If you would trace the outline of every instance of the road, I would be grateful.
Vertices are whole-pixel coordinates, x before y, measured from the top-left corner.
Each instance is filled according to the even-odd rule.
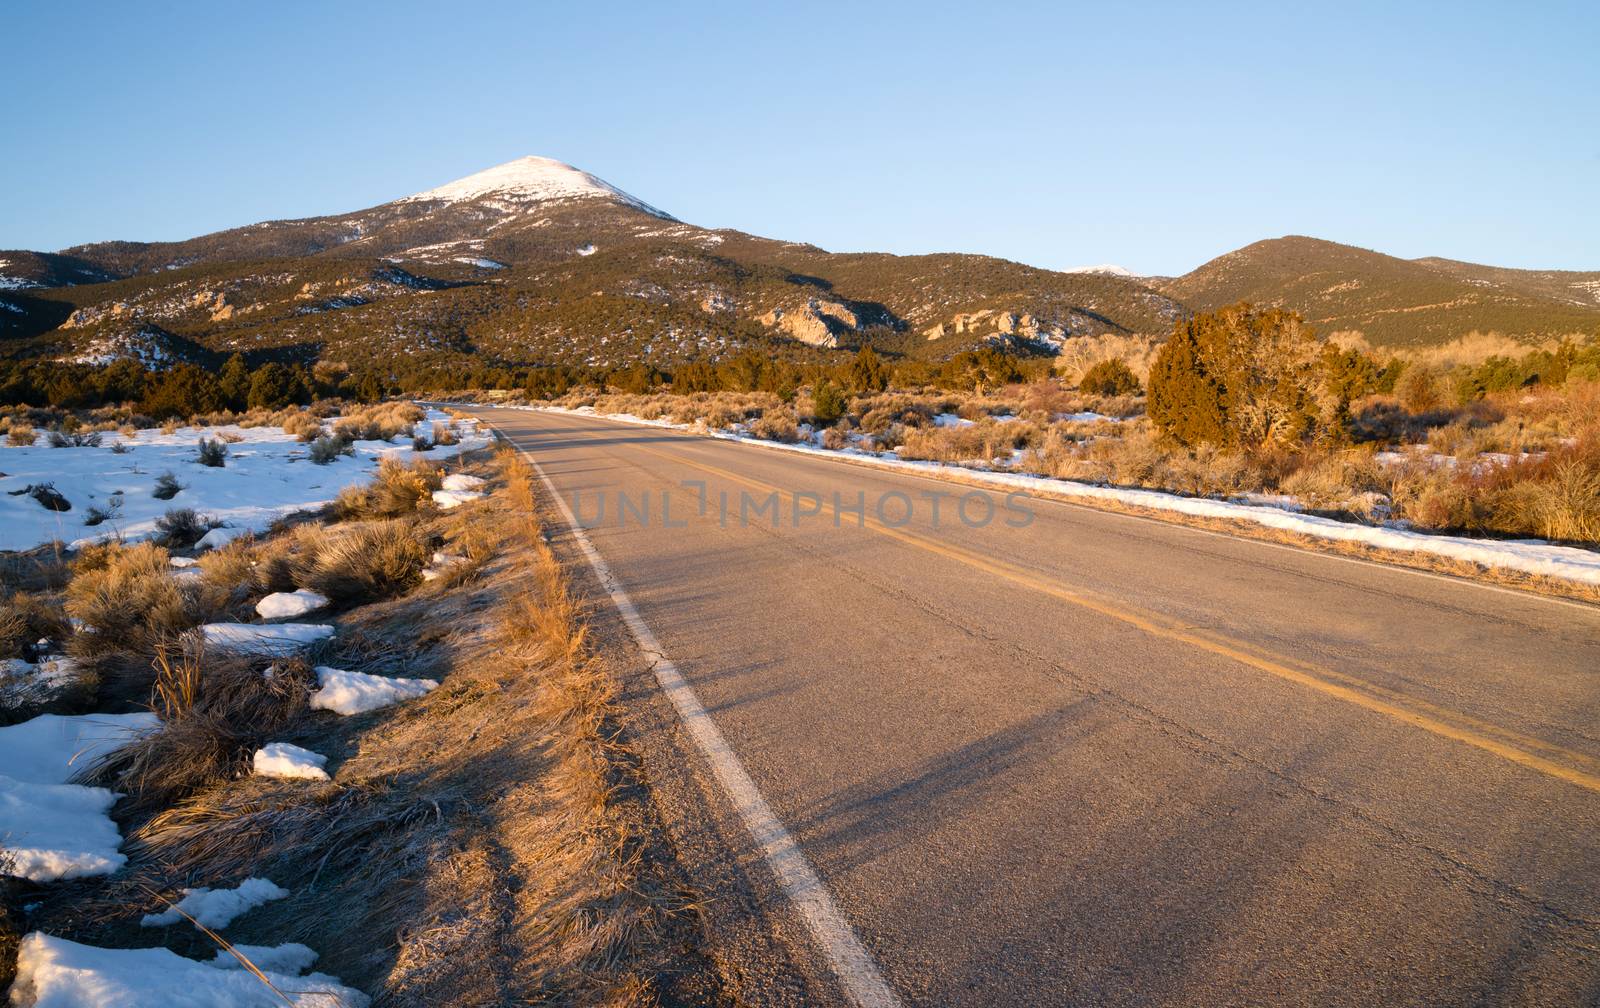
[[[602,495],[608,511],[586,534],[805,858],[896,1000],[908,1005],[1151,1004],[1597,1004],[1600,984],[1600,610],[1047,501],[968,500],[965,523],[955,506],[968,486],[589,417],[488,409],[477,411],[538,463],[567,504],[592,524]],[[647,771],[661,789],[678,847],[705,898],[721,957],[742,997],[756,1003],[849,1003],[820,950],[639,661],[629,686]],[[759,504],[777,488],[781,511],[739,521],[740,493]],[[865,495],[865,522],[846,509],[834,524],[834,493],[845,506]],[[617,494],[633,503],[619,523]]]

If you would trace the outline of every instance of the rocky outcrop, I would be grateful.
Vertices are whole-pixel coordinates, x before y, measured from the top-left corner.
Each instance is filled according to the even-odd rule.
[[[1071,322],[1042,321],[1030,313],[1001,309],[981,309],[976,311],[955,314],[948,323],[940,323],[922,330],[923,336],[930,341],[943,338],[948,334],[981,336],[991,342],[1015,346],[1029,346],[1034,349],[1058,347],[1072,332]]]
[[[797,341],[814,346],[832,348],[839,346],[839,334],[848,331],[859,331],[861,324],[858,315],[846,305],[836,302],[812,298],[798,308],[775,308],[758,318],[762,325],[778,329]]]
[[[235,313],[235,307],[227,301],[224,292],[219,290],[214,292],[206,291],[199,291],[190,299],[190,307],[203,309],[210,312],[210,317],[213,322],[222,321],[232,318]]]

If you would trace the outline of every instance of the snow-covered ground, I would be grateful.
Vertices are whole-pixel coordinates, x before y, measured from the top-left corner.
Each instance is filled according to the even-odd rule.
[[[370,480],[377,460],[391,454],[403,461],[423,458],[442,461],[489,443],[470,420],[457,423],[461,443],[416,453],[409,442],[357,441],[353,453],[321,466],[308,460],[307,447],[277,427],[182,428],[169,435],[157,429],[141,430],[129,439],[116,432],[105,432],[98,447],[49,447],[43,433],[33,446],[0,445],[0,550],[25,550],[57,539],[73,545],[119,535],[132,541],[153,534],[156,521],[170,509],[189,508],[225,526],[208,535],[207,545],[217,545],[244,532],[264,530],[282,516],[323,507],[343,489]],[[223,468],[206,467],[196,460],[198,439],[233,438]],[[70,510],[53,512],[23,490],[48,483],[71,504]],[[184,488],[168,501],[153,497],[157,479],[170,472]],[[98,525],[84,525],[92,507],[111,515]],[[419,429],[431,422],[452,423],[448,414],[431,410]]]
[[[208,647],[244,655],[272,657],[293,655],[318,642],[331,638],[335,632],[332,626],[316,624],[282,623],[265,625],[236,623],[214,623],[200,626],[201,636]]]
[[[108,874],[125,864],[118,827],[107,815],[118,796],[106,789],[69,784],[70,778],[102,756],[160,726],[154,714],[41,716],[21,724],[0,728],[0,852],[9,858],[8,872],[38,882]]]
[[[919,472],[958,471],[968,479],[1002,489],[1120,504],[1205,518],[1244,521],[1313,538],[1362,544],[1390,551],[1417,553],[1600,587],[1600,552],[1552,544],[1538,540],[1492,540],[1428,534],[1401,527],[1365,525],[1291,511],[1280,506],[1188,497],[1158,491],[1115,488],[1016,472],[994,472],[931,461],[900,460],[889,453],[877,454],[849,448],[836,451],[822,448],[816,434],[809,442],[792,444],[756,439],[736,430],[705,431],[713,437],[776,450],[828,456],[845,456],[879,468]],[[693,425],[644,419],[628,414],[600,414],[588,407],[571,410],[559,407],[508,406],[504,408],[594,416],[647,426],[702,431]]]
[[[316,973],[306,974],[308,948],[294,944],[273,949],[238,947],[261,969],[267,984],[239,966],[236,958],[224,952],[214,961],[202,962],[185,958],[165,949],[101,949],[34,932],[22,940],[10,1002],[16,1008],[282,1008],[286,1003],[301,1008],[365,1008],[370,1002],[364,994],[341,985],[336,978]]]

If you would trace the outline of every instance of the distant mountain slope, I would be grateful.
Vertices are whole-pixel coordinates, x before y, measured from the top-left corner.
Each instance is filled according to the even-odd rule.
[[[102,282],[114,278],[108,272],[88,261],[68,254],[37,252],[22,250],[0,250],[0,290],[20,290],[42,287],[53,287]]]
[[[1440,260],[1409,261],[1316,239],[1294,237],[1255,243],[1178,278],[1137,277],[1110,265],[1058,272],[979,255],[845,253],[685,223],[588,173],[558,161],[530,156],[368,209],[323,217],[264,222],[175,242],[104,242],[53,253],[0,252],[0,352],[93,360],[129,348],[157,348],[161,359],[214,359],[229,353],[302,360],[468,359],[508,366],[559,363],[617,366],[646,360],[669,367],[689,359],[720,359],[746,348],[797,359],[827,359],[868,344],[891,354],[936,359],[986,345],[1047,354],[1073,338],[1110,333],[1166,334],[1187,312],[1245,300],[1297,308],[1326,332],[1357,329],[1379,344],[1440,342],[1480,328],[1527,336],[1600,329],[1600,274],[1515,271]]]
[[[1495,331],[1518,337],[1540,337],[1600,331],[1600,298],[1593,287],[1564,285],[1563,277],[1573,278],[1572,285],[1600,279],[1600,274],[1556,274],[1483,267],[1437,259],[1407,260],[1315,238],[1291,236],[1258,242],[1212,260],[1186,275],[1158,284],[1165,293],[1195,310],[1208,310],[1241,300],[1292,308],[1301,312],[1323,332],[1358,330],[1374,343],[1402,346],[1442,342],[1475,331]]]
[[[798,358],[836,354],[866,343],[891,353],[938,358],[990,343],[1043,353],[1070,337],[1107,332],[1166,332],[1184,308],[1135,279],[1103,273],[1058,273],[984,256],[835,254],[810,246],[688,225],[588,173],[548,158],[524,158],[379,206],[342,215],[260,223],[177,242],[106,242],[76,247],[67,253],[119,279],[91,287],[35,291],[33,301],[10,312],[13,352],[83,354],[98,346],[136,344],[152,331],[213,353],[243,352],[299,358],[433,354],[485,356],[507,364],[671,362],[725,356],[747,346]]]

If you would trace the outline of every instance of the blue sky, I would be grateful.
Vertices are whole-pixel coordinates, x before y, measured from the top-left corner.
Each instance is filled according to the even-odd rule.
[[[1409,257],[1437,255],[1518,267],[1600,269],[1600,4],[1058,4],[411,4],[395,1],[232,5],[33,3],[7,11],[5,157],[0,159],[0,246],[51,249],[102,239],[176,239],[257,220],[338,212],[377,204],[528,153],[566,160],[687,221],[850,250],[983,252],[1053,268],[1112,261],[1145,273],[1180,273],[1241,244],[1289,233],[1309,234]]]

